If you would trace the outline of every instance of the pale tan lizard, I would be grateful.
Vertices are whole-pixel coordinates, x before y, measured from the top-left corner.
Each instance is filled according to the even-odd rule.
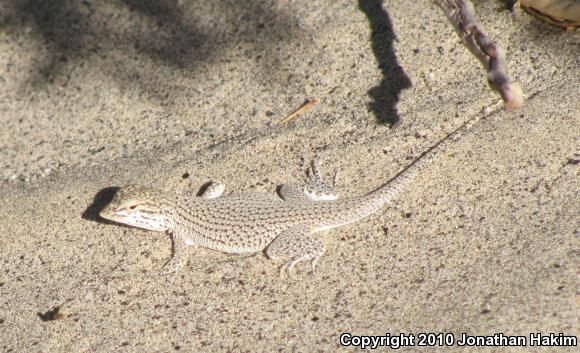
[[[355,222],[374,213],[387,203],[415,178],[416,174],[452,141],[462,136],[482,115],[478,114],[429,149],[387,183],[364,196],[349,198],[337,199],[332,189],[324,183],[314,160],[310,173],[311,183],[306,185],[288,184],[281,186],[279,193],[281,197],[265,193],[249,193],[220,197],[224,189],[220,184],[210,187],[202,197],[186,195],[170,195],[154,189],[131,185],[121,188],[109,205],[100,212],[101,217],[123,224],[155,231],[169,232],[173,239],[173,257],[161,270],[162,275],[175,271],[187,263],[186,249],[188,245],[200,246],[228,253],[249,253],[265,251],[270,259],[286,261],[280,271],[291,274],[296,263],[309,261],[313,272],[317,262],[325,251],[324,245],[311,234]]]

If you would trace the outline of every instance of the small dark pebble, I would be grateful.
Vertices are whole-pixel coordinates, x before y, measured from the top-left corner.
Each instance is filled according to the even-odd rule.
[[[55,308],[44,313],[37,313],[38,317],[43,321],[47,321],[62,320],[67,319],[70,315],[70,313],[68,309],[60,307],[55,307]]]
[[[89,154],[94,155],[100,152],[102,152],[105,148],[103,145],[102,147],[96,148],[91,148],[88,150]]]

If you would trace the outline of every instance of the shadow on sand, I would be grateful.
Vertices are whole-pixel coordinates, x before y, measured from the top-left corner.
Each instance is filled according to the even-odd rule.
[[[374,54],[378,62],[383,77],[379,85],[372,88],[368,92],[373,101],[369,105],[369,109],[373,112],[380,123],[387,124],[393,127],[400,123],[400,118],[396,107],[401,91],[412,86],[411,81],[398,63],[393,47],[393,43],[395,36],[392,24],[388,13],[383,7],[383,0],[359,0],[359,8],[368,18],[371,30],[371,43]]]

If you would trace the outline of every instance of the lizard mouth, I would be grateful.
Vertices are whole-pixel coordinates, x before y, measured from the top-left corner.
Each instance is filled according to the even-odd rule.
[[[115,220],[113,219],[114,215],[114,212],[111,212],[113,211],[108,208],[110,207],[106,207],[99,212],[99,216],[104,219],[111,220]]]
[[[126,209],[113,210],[109,208],[105,208],[98,214],[103,218],[118,223],[134,227],[155,231],[166,231],[167,229],[164,223],[164,219],[161,215],[145,213],[146,212],[132,212]]]

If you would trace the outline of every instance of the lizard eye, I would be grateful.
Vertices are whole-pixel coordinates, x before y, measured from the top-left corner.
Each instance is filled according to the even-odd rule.
[[[137,208],[138,205],[136,204],[132,204],[134,205],[129,206],[129,209],[133,210]]]

